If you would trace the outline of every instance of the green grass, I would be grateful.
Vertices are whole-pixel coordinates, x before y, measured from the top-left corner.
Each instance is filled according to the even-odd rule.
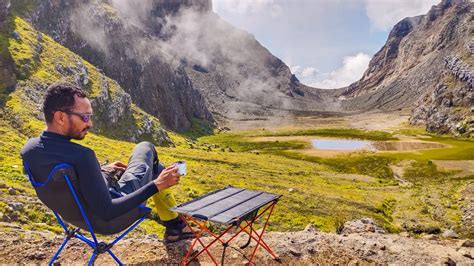
[[[314,129],[296,130],[292,130],[280,132],[270,132],[263,135],[270,136],[318,136],[331,137],[350,138],[355,139],[376,140],[380,141],[387,140],[393,140],[397,139],[390,134],[391,133],[380,131],[366,131],[358,129],[348,128],[330,128],[328,129]]]
[[[390,158],[401,160],[403,159],[414,160],[420,160],[424,161],[429,160],[474,160],[474,140],[466,138],[456,138],[445,136],[437,136],[431,135],[431,138],[422,140],[431,141],[451,146],[447,148],[435,149],[424,150],[415,152],[411,152],[383,153],[383,156]]]
[[[325,158],[298,153],[297,149],[307,147],[304,142],[273,141],[269,142],[255,142],[251,138],[263,136],[289,136],[288,131],[278,132],[264,130],[224,133],[200,138],[199,142],[216,143],[221,146],[229,146],[238,151],[251,151],[258,150],[262,159],[269,155],[280,156],[293,160],[310,162],[319,167],[322,173],[326,171],[344,174],[355,174],[368,175],[374,177],[374,181],[368,184],[359,182],[345,190],[347,183],[341,180],[328,180],[315,182],[314,186],[307,186],[307,190],[319,200],[326,198],[318,194],[322,190],[327,190],[320,185],[333,183],[334,187],[330,187],[331,195],[331,201],[336,202],[333,197],[344,195],[352,195],[349,209],[342,204],[332,205],[328,202],[326,206],[332,206],[331,219],[324,219],[319,214],[303,221],[311,221],[324,228],[336,231],[341,221],[361,215],[361,210],[382,223],[388,231],[408,230],[415,233],[439,231],[443,228],[457,225],[460,219],[460,212],[456,207],[455,203],[460,191],[465,185],[467,180],[473,180],[473,177],[466,177],[462,179],[454,178],[455,171],[440,171],[430,160],[438,159],[453,160],[474,160],[473,140],[469,139],[456,138],[431,135],[417,127],[407,127],[395,133],[415,136],[422,135],[430,138],[425,140],[446,144],[448,148],[406,152],[354,153],[333,158]],[[304,136],[320,136],[380,140],[393,140],[392,134],[385,133],[347,129],[294,130],[293,134],[300,134]],[[406,180],[414,183],[414,187],[410,188],[393,187],[399,183],[394,178],[390,166],[403,160],[414,160],[413,164],[405,170]],[[377,200],[370,198],[365,201],[359,201],[354,198],[352,193],[365,196],[377,194],[381,197]],[[435,194],[441,196],[433,200]],[[311,216],[306,212],[304,217]],[[291,222],[281,217],[286,222]]]

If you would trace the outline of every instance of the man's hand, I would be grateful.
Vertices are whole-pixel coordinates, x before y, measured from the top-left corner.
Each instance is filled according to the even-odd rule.
[[[157,186],[158,190],[162,190],[170,187],[178,183],[179,183],[180,176],[178,172],[178,168],[174,165],[173,165],[164,169],[160,174],[154,181],[155,185]]]
[[[115,170],[124,172],[126,170],[127,166],[127,165],[119,161],[116,161],[112,163],[104,166],[104,167],[109,168],[111,168]]]

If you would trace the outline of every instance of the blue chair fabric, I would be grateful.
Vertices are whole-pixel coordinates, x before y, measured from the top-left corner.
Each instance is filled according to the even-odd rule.
[[[114,245],[143,221],[151,211],[147,206],[141,205],[127,213],[109,221],[104,220],[92,212],[85,209],[84,206],[85,201],[79,192],[78,179],[73,166],[69,164],[63,163],[56,165],[50,172],[47,178],[40,181],[33,176],[26,161],[23,161],[25,171],[39,198],[46,206],[52,210],[59,223],[65,231],[65,239],[49,263],[49,265],[52,265],[69,240],[74,237],[86,243],[93,249],[93,253],[89,260],[88,265],[92,265],[98,256],[103,253],[108,253],[119,265],[123,265],[117,257],[111,250]],[[125,231],[110,243],[100,242],[97,240],[96,233],[106,235],[116,234]],[[80,233],[81,229],[85,230],[90,233],[92,240]],[[77,227],[75,228],[69,228],[65,221]],[[111,197],[120,197],[120,194],[115,194]]]

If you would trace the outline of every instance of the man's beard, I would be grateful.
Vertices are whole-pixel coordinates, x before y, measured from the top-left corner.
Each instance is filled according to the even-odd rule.
[[[73,129],[72,124],[70,124],[70,126],[68,130],[68,134],[67,134],[71,139],[80,140],[84,139],[86,135],[86,133],[90,128],[91,127],[87,127],[83,129],[84,130],[77,132],[79,131],[74,130],[74,127]]]

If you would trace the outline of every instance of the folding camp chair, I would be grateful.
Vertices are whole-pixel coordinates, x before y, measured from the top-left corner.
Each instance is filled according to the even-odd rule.
[[[273,252],[269,245],[262,239],[275,206],[281,196],[264,192],[248,190],[229,186],[228,187],[214,191],[170,209],[178,213],[183,221],[191,228],[190,223],[198,224],[199,229],[192,231],[195,237],[182,261],[182,265],[186,265],[197,257],[206,252],[215,264],[219,265],[216,259],[210,251],[210,247],[219,241],[223,246],[223,253],[221,259],[221,264],[224,264],[225,252],[226,248],[233,239],[241,233],[246,233],[249,237],[248,242],[239,248],[243,249],[248,246],[252,239],[256,241],[256,245],[252,252],[248,264],[252,263],[257,250],[260,246],[269,252],[275,260],[280,261],[278,256]],[[217,234],[213,233],[206,225],[209,222],[224,225],[226,229]],[[260,218],[267,214],[260,234],[255,229],[255,222]],[[214,239],[208,243],[206,245],[200,237],[206,233]],[[227,240],[223,240],[224,235],[230,232],[234,227],[236,230]],[[199,251],[194,251],[194,246],[198,243],[204,248]],[[259,211],[261,207],[263,210]]]
[[[52,265],[59,255],[69,240],[74,237],[84,242],[93,249],[93,253],[89,260],[88,265],[92,265],[99,255],[107,252],[119,265],[123,265],[116,255],[111,251],[112,247],[146,218],[151,211],[148,207],[141,205],[129,212],[111,221],[104,221],[94,214],[84,209],[83,204],[85,202],[80,193],[76,193],[78,186],[77,177],[75,172],[73,166],[63,163],[56,165],[50,172],[44,182],[40,182],[34,178],[26,161],[23,164],[28,177],[41,201],[52,210],[58,221],[65,231],[65,239],[48,264]],[[116,234],[124,230],[126,230],[109,244],[97,240],[95,233],[107,235]],[[90,233],[92,240],[80,233],[80,229],[86,230]],[[69,228],[63,220],[76,226],[76,228]],[[61,214],[66,208],[70,211]],[[122,195],[114,194],[113,197],[119,197]],[[89,220],[88,216],[95,218]],[[72,211],[73,206],[77,207]]]

